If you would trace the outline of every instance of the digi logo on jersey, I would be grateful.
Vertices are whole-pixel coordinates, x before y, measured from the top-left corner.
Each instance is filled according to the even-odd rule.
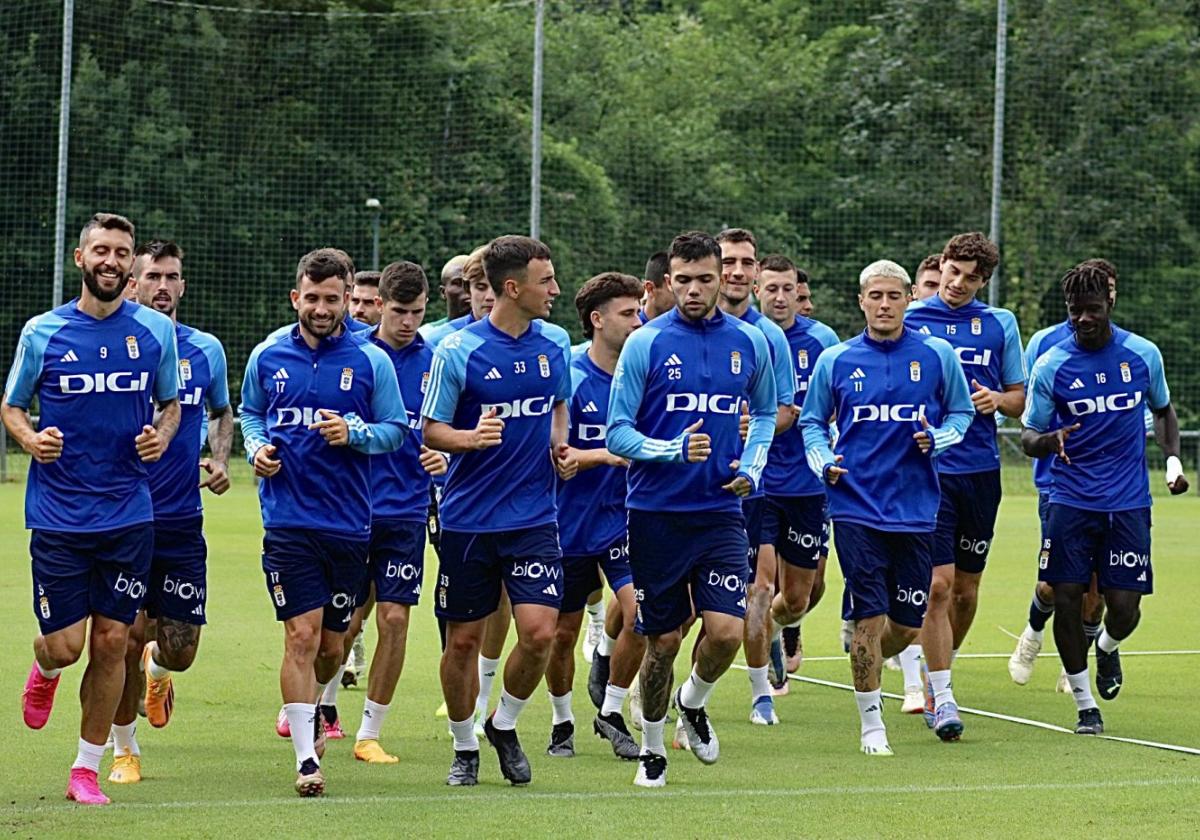
[[[181,390],[179,393],[179,400],[181,405],[192,406],[197,406],[202,403],[203,391],[202,387],[196,387],[189,390]]]
[[[986,366],[990,365],[992,357],[992,353],[991,349],[985,349],[981,352],[975,347],[955,347],[955,352],[961,363],[965,365],[982,366]]]
[[[666,411],[670,412],[677,411],[736,415],[739,410],[739,399],[735,396],[720,394],[673,393],[667,395],[667,402]]]
[[[316,413],[321,410],[307,407],[284,407],[276,409],[276,426],[291,426],[302,425],[307,426],[322,419]]]
[[[116,371],[111,373],[77,374],[64,374],[59,376],[59,387],[63,394],[80,394],[114,392],[138,392],[148,390],[149,371],[138,373],[126,371]]]
[[[533,397],[505,402],[482,404],[481,412],[486,413],[494,409],[496,413],[496,417],[501,419],[508,418],[533,417],[542,416],[551,412],[554,402],[554,396],[546,396],[542,397]]]
[[[925,417],[925,405],[903,404],[884,404],[855,405],[851,422],[918,422]]]
[[[1139,390],[1132,394],[1126,393],[1121,393],[1082,398],[1068,402],[1067,406],[1072,415],[1078,416],[1130,410],[1138,406],[1142,402],[1143,393]]]
[[[599,441],[606,441],[606,426],[601,424],[580,424],[576,427],[578,431],[578,438],[580,442]]]

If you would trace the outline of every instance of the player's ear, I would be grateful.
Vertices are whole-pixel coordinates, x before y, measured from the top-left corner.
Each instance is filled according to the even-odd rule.
[[[75,248],[73,254],[74,262],[77,267],[82,269],[83,265],[83,251],[79,248]]]
[[[298,289],[293,289],[290,293],[290,299],[293,309],[297,311],[299,310],[300,295]]]

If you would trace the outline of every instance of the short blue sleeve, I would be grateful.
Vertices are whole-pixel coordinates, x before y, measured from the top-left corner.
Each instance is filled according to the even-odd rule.
[[[210,334],[198,332],[193,334],[192,341],[200,347],[208,363],[210,372],[210,382],[207,392],[207,401],[210,411],[217,412],[222,411],[230,405],[226,356],[220,341]]]
[[[1015,316],[1011,311],[1004,309],[992,309],[992,314],[997,318],[1003,329],[1004,340],[1001,363],[1001,382],[1006,386],[1026,383],[1027,378],[1027,370],[1023,356],[1019,330]]]
[[[1166,381],[1162,357],[1159,348],[1150,341],[1139,336],[1130,334],[1126,339],[1125,346],[1134,351],[1146,363],[1149,374],[1149,392],[1147,396],[1147,402],[1151,408],[1157,410],[1166,407],[1170,402],[1170,392]]]
[[[421,410],[421,415],[440,422],[451,423],[455,415],[460,395],[465,384],[466,366],[472,350],[480,344],[480,340],[470,333],[455,332],[445,338],[436,348],[431,367],[429,383]]]
[[[29,320],[22,330],[11,370],[5,386],[5,402],[17,408],[28,409],[37,390],[43,368],[46,347],[51,337],[66,324],[65,320],[52,313],[47,313]]]
[[[810,330],[810,334],[821,344],[823,348],[827,349],[840,343],[840,340],[835,331],[824,323],[815,320],[813,327]]]
[[[131,309],[133,318],[151,331],[161,348],[159,363],[155,378],[154,389],[155,399],[160,402],[178,399],[179,383],[179,357],[175,327],[170,318],[148,307],[138,306]]]
[[[570,400],[573,390],[570,372],[572,357],[572,348],[570,342],[569,334],[559,326],[545,322],[543,326],[543,334],[555,342],[562,352],[562,372],[559,377],[556,389],[555,398],[558,402]]]
[[[1022,425],[1042,434],[1052,428],[1056,411],[1053,391],[1054,381],[1058,370],[1068,357],[1067,351],[1055,346],[1041,356],[1035,364],[1030,376],[1030,382],[1027,394],[1025,411],[1022,417]]]

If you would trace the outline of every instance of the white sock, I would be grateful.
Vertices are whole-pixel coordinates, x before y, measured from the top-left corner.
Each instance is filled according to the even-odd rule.
[[[1107,653],[1111,653],[1117,650],[1119,645],[1123,640],[1114,639],[1105,628],[1101,632],[1097,641],[1097,645],[1099,649]]]
[[[105,751],[104,744],[96,745],[79,738],[77,757],[71,769],[80,768],[87,769],[97,773]]]
[[[125,726],[113,724],[112,733],[114,756],[119,756],[124,754],[141,755],[136,739],[136,721]]]
[[[1027,624],[1025,631],[1025,634],[1037,641],[1042,642],[1044,638],[1044,630],[1035,630]]]
[[[863,743],[878,746],[887,744],[886,731],[882,718],[882,707],[881,690],[877,689],[873,691],[863,692],[855,691],[854,695],[860,713],[861,737]]]
[[[615,685],[610,682],[606,685],[605,696],[600,713],[602,717],[612,713],[620,714],[622,710],[625,699],[629,692],[629,688],[623,688]]]
[[[492,720],[494,727],[498,730],[510,730],[515,729],[518,717],[529,699],[520,699],[513,696],[502,688],[497,708]]]
[[[585,610],[589,617],[589,621],[594,622],[603,622],[606,617],[606,604],[602,593],[602,597],[594,604],[585,604]]]
[[[369,699],[365,699],[360,727],[356,735],[356,741],[369,740],[378,740],[383,723],[391,705],[375,703]]]
[[[1091,693],[1089,670],[1085,667],[1082,671],[1076,674],[1067,674],[1067,678],[1078,709],[1080,711],[1098,707]]]
[[[35,659],[35,666],[42,677],[49,680],[53,680],[61,674],[62,669],[44,669]]]
[[[150,649],[150,655],[148,659],[147,676],[158,681],[172,674],[170,670],[158,664],[155,659],[155,656],[158,652],[158,645],[157,641],[152,641],[147,644]]]
[[[665,757],[666,753],[663,739],[666,717],[657,721],[643,720],[641,753],[653,753]]]
[[[500,659],[488,659],[480,655],[478,659],[479,693],[476,702],[476,711],[485,715],[487,711],[493,682],[499,668]]]
[[[959,649],[952,649],[950,658],[952,666],[955,661],[959,652]]]
[[[756,701],[761,697],[766,696],[771,697],[771,688],[768,676],[768,666],[765,665],[760,667],[748,667],[747,670],[749,676],[752,698],[752,702]]]
[[[341,677],[346,665],[342,665],[338,670],[332,679],[326,684],[322,688],[319,701],[321,705],[336,706]]]
[[[922,689],[922,682],[920,672],[920,658],[923,650],[919,644],[912,644],[902,650],[898,656],[903,676],[904,685],[906,691]]]
[[[605,629],[601,634],[597,647],[597,652],[602,656],[611,656],[616,644],[616,639],[608,635]]]
[[[479,751],[479,743],[474,731],[474,717],[469,717],[463,721],[450,721],[449,725],[453,738],[455,751]]]
[[[697,673],[694,666],[691,675],[681,688],[680,701],[684,707],[695,709],[705,706],[716,682],[708,682],[702,679]]]
[[[550,693],[550,698],[552,706],[552,725],[557,725],[566,722],[574,722],[574,717],[571,706],[572,696],[572,692],[568,691],[563,696],[556,696]],[[514,715],[514,725],[515,723],[515,713]]]
[[[297,771],[305,759],[317,760],[314,745],[314,721],[316,713],[315,704],[301,703],[285,703],[283,709],[288,720],[291,733],[291,738],[295,753]]]
[[[940,671],[929,671],[928,676],[931,690],[934,694],[935,708],[942,706],[945,702],[954,702],[951,681],[951,670],[947,669]]]

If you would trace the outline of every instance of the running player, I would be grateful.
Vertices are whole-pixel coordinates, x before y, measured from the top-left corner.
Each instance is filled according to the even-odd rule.
[[[432,329],[439,327],[448,322],[471,312],[471,299],[470,290],[464,276],[464,268],[469,255],[461,254],[453,257],[443,266],[440,277],[440,284],[437,297],[444,299],[447,316],[427,323],[425,327]]]
[[[997,248],[981,233],[963,233],[950,238],[941,257],[941,286],[937,295],[910,304],[904,323],[913,330],[942,338],[952,345],[968,379],[976,414],[962,442],[936,460],[942,494],[933,546],[933,581],[921,636],[927,676],[925,718],[942,741],[957,741],[964,729],[951,686],[951,666],[970,629],[977,609],[979,586],[993,537],[1001,496],[1000,458],[996,435],[996,415],[1019,417],[1025,400],[1025,373],[1020,335],[1015,316],[1010,311],[989,306],[975,298],[989,280],[1000,258]]]
[[[1103,733],[1103,720],[1091,692],[1087,663],[1087,647],[1082,624],[1082,599],[1095,573],[1106,604],[1105,626],[1096,642],[1097,691],[1106,701],[1117,697],[1124,679],[1115,651],[1139,624],[1141,597],[1152,593],[1153,575],[1150,552],[1150,505],[1142,403],[1153,411],[1156,441],[1166,457],[1166,483],[1173,496],[1189,488],[1181,466],[1178,422],[1163,371],[1161,352],[1152,342],[1112,324],[1108,273],[1096,266],[1076,266],[1063,277],[1062,286],[1074,334],[1045,352],[1034,367],[1021,440],[1025,452],[1032,457],[1054,456],[1047,522],[1047,547],[1041,555],[1039,578],[1053,585],[1055,606],[1054,637],[1078,710],[1077,734]]]
[[[359,271],[355,273],[351,293],[349,313],[353,321],[373,327],[379,323],[383,306],[379,291],[381,273],[376,271]]]
[[[906,328],[904,309],[911,281],[906,271],[894,262],[882,260],[865,267],[860,276],[860,305],[866,316],[865,332],[822,353],[813,370],[801,417],[809,466],[826,481],[836,547],[846,584],[843,617],[854,622],[850,653],[855,693],[861,720],[861,751],[868,755],[892,755],[883,721],[880,682],[883,657],[897,654],[915,638],[922,624],[930,585],[940,479],[932,457],[962,440],[975,414],[962,368],[952,347],[944,340]],[[836,415],[839,433],[835,449],[830,448],[829,419]]]
[[[507,660],[498,710],[484,722],[485,735],[497,751],[503,776],[513,784],[528,784],[532,773],[515,730],[518,717],[544,673],[562,596],[562,575],[555,508],[554,475],[568,480],[577,468],[567,443],[570,345],[566,331],[545,321],[559,292],[548,247],[524,236],[501,236],[486,245],[482,262],[497,299],[489,316],[444,339],[435,352],[430,384],[422,409],[426,445],[452,455],[441,506],[442,534],[436,613],[448,622],[440,678],[455,742],[448,785],[476,785],[480,755],[473,714],[478,690],[478,659],[486,618],[498,608],[502,583],[512,603],[519,641]]]
[[[942,280],[942,253],[934,253],[924,258],[917,269],[916,278],[912,285],[912,298],[916,301],[922,301],[938,294]]]
[[[575,669],[574,646],[580,631],[585,602],[590,593],[601,589],[600,570],[617,598],[616,616],[622,620],[619,632],[610,638],[606,633],[593,657],[588,682],[589,695],[599,712],[592,724],[595,733],[609,742],[617,757],[635,761],[639,750],[620,713],[631,682],[644,653],[644,640],[633,631],[635,602],[628,562],[625,501],[627,462],[605,449],[605,426],[613,373],[621,350],[630,334],[639,327],[641,282],[631,276],[610,271],[589,279],[574,297],[585,336],[591,341],[589,349],[571,360],[570,434],[567,442],[574,449],[580,475],[559,485],[557,499],[560,543],[563,555],[563,600],[545,677],[554,713],[548,755],[564,757],[574,756],[574,716],[570,707]]]
[[[206,545],[203,532],[202,488],[220,496],[229,489],[228,462],[233,430],[233,416],[228,393],[226,359],[222,344],[213,336],[178,322],[177,308],[187,286],[182,269],[183,252],[176,243],[156,240],[137,248],[132,277],[140,304],[168,316],[174,324],[179,356],[179,398],[181,413],[179,432],[162,458],[148,467],[154,514],[154,545],[145,606],[131,630],[125,669],[125,689],[111,728],[115,759],[108,780],[115,783],[135,783],[141,780],[140,751],[135,732],[139,698],[144,695],[146,717],[154,728],[168,724],[175,703],[172,673],[185,671],[193,664],[206,616]],[[200,458],[206,437],[212,450],[211,458]],[[202,481],[195,480],[198,466],[206,474]],[[153,633],[146,632],[151,621]]]
[[[62,669],[77,661],[88,643],[88,663],[80,689],[82,713],[77,757],[70,771],[66,797],[82,804],[109,804],[98,784],[97,773],[122,690],[128,636],[147,591],[154,535],[151,495],[146,465],[161,459],[180,423],[178,361],[174,328],[169,317],[123,299],[134,257],[134,226],[122,216],[98,212],[84,226],[73,258],[84,279],[79,297],[29,321],[23,329],[5,391],[2,415],[6,430],[32,458],[26,489],[25,526],[30,529],[34,610],[41,632],[34,638],[34,660],[22,696],[23,719],[28,727],[40,730],[48,720]],[[40,415],[37,429],[27,412],[36,396]],[[151,423],[150,399],[160,407]]]
[[[324,746],[324,727],[315,703],[344,662],[343,640],[366,574],[371,517],[370,456],[399,449],[409,428],[394,369],[388,355],[370,343],[351,338],[344,324],[354,267],[342,251],[325,247],[305,255],[299,262],[291,299],[299,324],[277,330],[251,352],[243,382],[241,416],[247,456],[258,477],[264,529],[262,564],[268,590],[285,633],[280,685],[298,772],[295,788],[302,797],[323,794],[325,781],[319,762]]]
[[[827,538],[825,484],[806,467],[803,434],[797,426],[780,433],[773,442],[762,480],[766,494],[759,556],[781,557],[785,563],[777,569],[781,587],[771,603],[772,628],[799,629],[801,618],[816,605],[824,591],[822,547]],[[772,255],[762,259],[757,293],[761,311],[784,332],[795,377],[791,387],[796,406],[802,407],[812,370],[824,350],[839,343],[836,334],[823,323],[795,314],[794,302],[798,280],[797,268],[786,256]]]
[[[716,304],[722,287],[721,247],[709,234],[694,232],[678,235],[671,244],[668,279],[677,307],[635,332],[625,344],[616,368],[608,417],[607,449],[630,462],[627,497],[630,563],[637,600],[637,631],[647,636],[647,651],[640,672],[644,721],[636,785],[661,788],[667,781],[663,733],[672,680],[672,666],[694,608],[702,620],[705,636],[698,646],[693,672],[673,697],[693,753],[706,765],[717,761],[720,746],[705,708],[715,683],[728,668],[743,640],[748,547],[740,501],[759,487],[778,412],[770,353],[762,331],[722,313]],[[751,405],[748,435],[744,447],[739,435],[739,406],[744,399]]]
[[[810,277],[806,271],[796,267],[796,291],[794,305],[795,314],[808,318],[812,318],[815,307],[813,302],[811,288]]]
[[[771,682],[768,673],[770,647],[773,639],[771,616],[776,577],[775,551],[761,552],[765,495],[763,481],[741,501],[748,541],[748,561],[750,572],[744,628],[744,650],[751,692],[750,723],[773,726],[779,722],[774,706]],[[721,248],[722,280],[718,305],[724,313],[739,318],[761,330],[767,340],[778,405],[775,427],[776,436],[793,427],[798,413],[794,408],[795,378],[788,341],[780,327],[751,306],[752,291],[759,275],[755,237],[749,230],[729,227],[716,236]]]
[[[469,306],[465,313],[452,319],[427,324],[422,327],[422,334],[431,350],[435,349],[442,339],[459,330],[486,317],[494,305],[496,295],[487,279],[482,260],[482,255],[486,246],[481,246],[467,256],[462,266],[461,279],[466,285]]]

